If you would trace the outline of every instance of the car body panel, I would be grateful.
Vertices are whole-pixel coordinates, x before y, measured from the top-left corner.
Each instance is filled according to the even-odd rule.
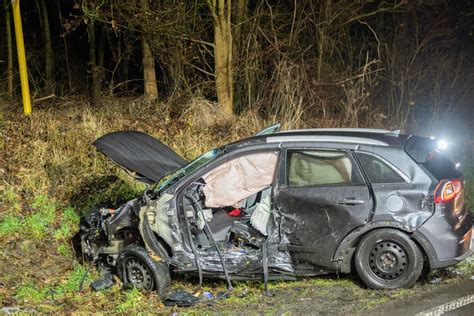
[[[288,148],[285,144],[280,164],[278,182],[274,195],[276,207],[281,218],[280,227],[281,242],[280,249],[285,249],[289,251],[294,261],[307,264],[315,265],[321,268],[334,267],[333,255],[338,245],[345,236],[355,228],[365,224],[373,207],[372,199],[366,183],[337,185],[324,185],[297,187],[292,187],[287,183],[288,161],[289,156],[288,149],[292,152],[303,151],[312,151],[333,153],[340,153],[351,157],[349,151],[341,149],[333,149],[329,150],[317,144],[303,146],[299,147],[292,144]],[[353,159],[349,158],[357,178],[362,179],[356,163]],[[350,205],[342,203],[346,199],[357,200],[359,204]]]
[[[430,264],[431,268],[439,268],[448,266],[457,263],[467,256],[470,251],[473,230],[472,225],[472,217],[465,207],[457,212],[453,211],[457,199],[449,201],[445,204],[435,204],[435,213],[431,218],[414,233],[415,238],[429,245],[431,252]],[[462,195],[458,198],[463,199]]]
[[[368,153],[381,158],[397,171],[401,172],[404,176],[405,182],[399,183],[370,183],[371,190],[375,197],[375,207],[372,221],[396,221],[404,225],[406,231],[412,232],[422,225],[434,212],[434,208],[429,197],[430,193],[434,186],[433,181],[404,151],[402,147],[391,147],[382,149],[377,146],[361,146],[355,153]],[[395,209],[389,204],[397,203],[397,200],[402,207]]]
[[[154,183],[158,182],[166,175],[177,170],[187,164],[187,161],[182,158],[167,146],[158,140],[147,134],[135,131],[121,131],[109,133],[96,140],[93,144],[98,150],[110,159],[123,168],[134,173],[132,175],[141,181],[148,183]]]
[[[294,261],[316,265],[320,267],[333,267],[333,255],[338,245],[348,232],[364,224],[371,209],[371,201],[368,189],[362,185],[337,187],[277,188],[275,194],[275,201],[278,206],[278,211],[281,215],[281,226],[282,246],[289,250]],[[365,201],[363,205],[341,205],[337,203],[343,196],[356,197]]]

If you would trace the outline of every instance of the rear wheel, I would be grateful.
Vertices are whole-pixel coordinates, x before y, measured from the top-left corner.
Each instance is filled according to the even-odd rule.
[[[355,256],[355,265],[358,275],[368,287],[376,289],[392,289],[412,286],[418,279],[422,273],[423,265],[423,257],[421,252],[417,245],[403,232],[393,229],[379,229],[368,234],[360,241]]]
[[[170,275],[168,266],[163,262],[159,262],[153,259],[143,247],[133,245],[125,248],[120,254],[116,264],[118,275],[124,283],[129,284],[138,289],[148,291],[156,290],[161,300],[165,297],[170,285]]]

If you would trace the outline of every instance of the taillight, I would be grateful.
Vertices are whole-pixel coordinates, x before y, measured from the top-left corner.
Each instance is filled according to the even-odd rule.
[[[462,184],[461,180],[457,179],[453,179],[449,180],[441,180],[437,186],[435,190],[435,195],[434,202],[437,203],[444,203],[454,199],[455,198],[462,192]]]

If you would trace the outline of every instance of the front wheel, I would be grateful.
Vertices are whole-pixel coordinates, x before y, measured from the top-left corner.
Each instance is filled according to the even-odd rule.
[[[119,278],[125,283],[129,284],[138,289],[148,291],[156,290],[158,295],[162,300],[165,296],[170,286],[170,274],[168,266],[165,263],[154,260],[143,247],[132,245],[123,249],[118,258],[116,266]]]
[[[367,286],[374,289],[394,289],[412,286],[418,279],[422,273],[423,265],[423,256],[418,246],[403,232],[393,229],[380,229],[372,232],[362,238],[357,248],[355,256],[355,265],[358,275]]]

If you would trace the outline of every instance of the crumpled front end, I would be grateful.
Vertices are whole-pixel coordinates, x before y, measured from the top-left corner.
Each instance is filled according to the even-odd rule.
[[[118,255],[122,249],[129,245],[137,242],[141,239],[139,231],[139,220],[138,213],[142,204],[142,198],[136,198],[124,204],[117,209],[103,208],[95,208],[88,214],[81,219],[80,230],[79,234],[80,238],[82,254],[88,259],[101,265],[115,266]]]

